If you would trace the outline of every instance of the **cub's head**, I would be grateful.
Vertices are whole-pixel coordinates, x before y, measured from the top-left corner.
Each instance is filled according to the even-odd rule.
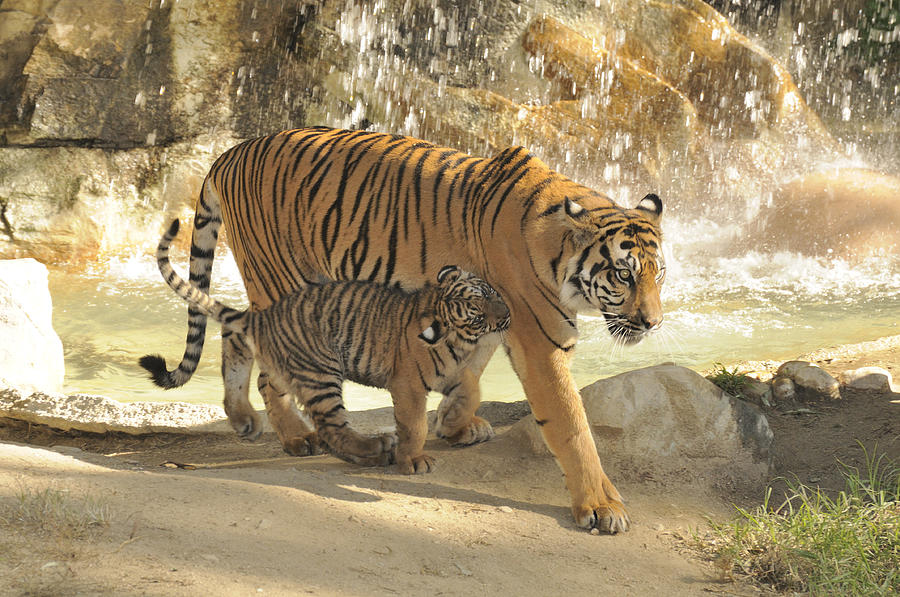
[[[437,276],[439,295],[434,319],[419,336],[428,343],[433,344],[446,336],[448,332],[453,331],[465,342],[474,343],[487,334],[506,330],[509,326],[509,309],[494,289],[483,280],[469,272],[461,270],[456,266],[450,265],[442,268]]]
[[[561,301],[567,307],[579,312],[599,312],[605,317],[608,328],[612,335],[628,344],[637,343],[649,332],[659,327],[663,318],[660,296],[660,290],[665,278],[665,266],[661,245],[660,218],[662,211],[662,202],[655,194],[648,194],[632,209],[624,209],[614,205],[586,207],[566,197],[562,211],[572,233],[568,236],[575,250],[565,263],[564,279],[561,291]]]

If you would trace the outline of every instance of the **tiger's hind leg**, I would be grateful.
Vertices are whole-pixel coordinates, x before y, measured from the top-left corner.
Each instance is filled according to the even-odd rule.
[[[285,452],[293,456],[303,456],[319,454],[321,452],[317,433],[308,426],[295,406],[291,395],[277,387],[270,379],[268,374],[261,370],[258,379],[258,389],[263,398],[270,424],[276,433]]]
[[[253,358],[252,351],[241,334],[226,331],[223,335],[222,342],[222,362],[221,367],[225,391],[224,402],[224,408],[231,425],[241,437],[251,440],[256,440],[262,432],[262,425],[258,415],[250,403],[248,394]]]
[[[484,368],[500,342],[499,337],[495,341],[483,337],[473,354],[457,376],[448,383],[442,391],[444,397],[438,406],[435,432],[438,437],[455,446],[471,445],[489,440],[495,435],[489,422],[475,415],[481,400],[479,380]]]
[[[303,382],[295,381],[293,385],[294,393],[305,406],[306,414],[313,420],[321,445],[333,455],[343,460],[365,466],[385,466],[393,462],[397,443],[397,436],[393,433],[386,433],[369,436],[363,435],[354,430],[350,425],[342,399],[342,379],[338,376],[305,371]]]

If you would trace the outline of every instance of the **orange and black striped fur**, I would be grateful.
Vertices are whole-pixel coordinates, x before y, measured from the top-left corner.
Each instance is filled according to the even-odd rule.
[[[262,311],[239,311],[222,304],[183,280],[173,269],[168,257],[170,243],[177,235],[179,223],[176,219],[158,244],[157,259],[161,275],[179,296],[223,325],[223,335],[242,334],[269,378],[268,383],[295,394],[317,429],[306,437],[311,454],[322,443],[333,455],[363,465],[387,465],[395,456],[399,472],[428,473],[434,460],[423,451],[426,432],[426,398],[429,390],[446,391],[446,383],[464,365],[483,337],[507,329],[509,322],[509,309],[486,282],[454,266],[445,266],[437,273],[437,285],[429,284],[413,292],[370,282],[346,281],[311,285],[286,295]],[[342,383],[345,379],[390,391],[394,402],[397,434],[363,437],[349,426],[342,398]],[[156,381],[166,380],[166,366],[163,357],[146,355],[140,362]]]
[[[299,287],[327,280],[370,280],[413,289],[433,280],[443,264],[454,263],[486,280],[508,304],[511,320],[504,344],[548,446],[563,469],[577,524],[617,532],[629,524],[619,494],[603,471],[569,364],[577,338],[576,311],[602,312],[611,333],[627,343],[636,342],[660,325],[663,318],[659,292],[665,273],[659,224],[663,203],[654,195],[646,195],[633,210],[618,205],[607,197],[552,170],[522,147],[511,147],[490,158],[475,157],[413,138],[362,131],[309,128],[283,132],[245,142],[225,152],[213,165],[203,185],[198,202],[191,249],[191,280],[202,289],[208,288],[215,241],[223,221],[253,309],[262,309]],[[474,414],[480,402],[479,378],[496,344],[486,342],[448,388],[438,410],[437,433],[455,444],[469,444],[491,438],[491,425]],[[259,433],[259,423],[246,397],[253,355],[240,335],[234,333],[222,348],[226,411],[238,432],[251,438]],[[191,309],[185,356],[177,369],[166,376],[164,386],[180,386],[191,376],[202,348],[206,317]],[[269,417],[290,434],[290,428],[303,429],[289,408],[290,399],[270,391],[264,394]]]

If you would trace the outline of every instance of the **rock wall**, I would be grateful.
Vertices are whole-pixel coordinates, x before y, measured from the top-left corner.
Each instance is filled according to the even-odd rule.
[[[462,2],[458,0],[289,3],[281,0],[198,0],[190,2],[114,0],[0,0],[0,161],[0,256],[34,256],[46,262],[77,262],[117,251],[152,250],[163,218],[189,213],[203,174],[218,154],[239,139],[306,124],[364,127],[414,135],[479,154],[489,154],[513,144],[526,145],[554,167],[629,204],[651,190],[666,198],[668,208],[729,213],[744,212],[741,202],[768,190],[779,176],[802,174],[811,160],[835,155],[839,146],[803,100],[787,71],[701,0],[602,1],[593,6],[572,6],[563,0]]]

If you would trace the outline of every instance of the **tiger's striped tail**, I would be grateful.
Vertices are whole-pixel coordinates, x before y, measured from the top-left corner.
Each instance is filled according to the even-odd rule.
[[[205,328],[205,317],[209,316],[220,322],[224,328],[243,334],[245,332],[246,312],[233,309],[214,299],[200,289],[181,278],[171,265],[169,258],[169,247],[179,231],[180,223],[176,218],[161,239],[157,251],[157,262],[162,277],[173,290],[193,307],[191,313],[203,315]],[[164,357],[157,355],[144,355],[138,363],[151,374],[151,378],[156,385],[168,389],[180,386],[188,380],[196,369],[200,356],[199,350],[193,355],[187,350],[181,364],[174,371],[168,371]]]

